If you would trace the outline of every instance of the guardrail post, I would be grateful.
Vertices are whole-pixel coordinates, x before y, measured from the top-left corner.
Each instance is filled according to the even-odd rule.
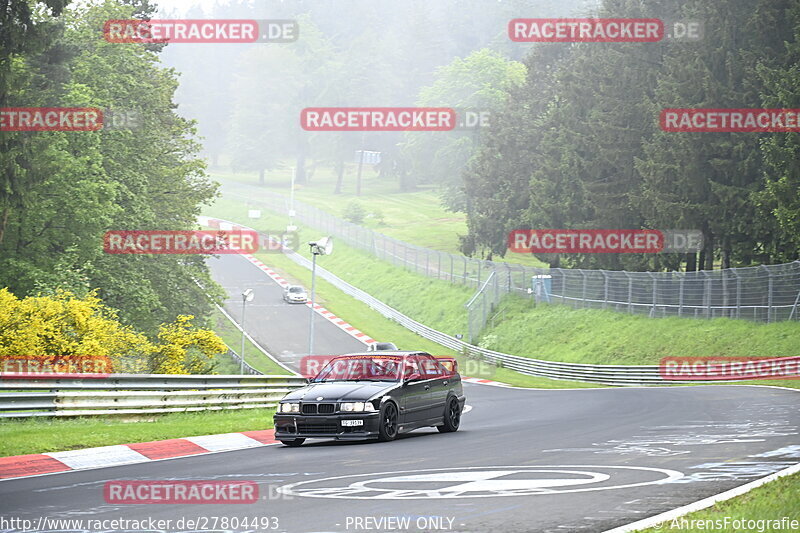
[[[657,280],[652,272],[647,272],[652,281],[652,305],[650,313],[650,318],[655,318],[656,309],[657,295]]]
[[[483,311],[482,315],[483,321],[482,319],[482,324],[484,327],[487,322],[488,318],[488,312],[486,298],[486,292],[484,292],[483,291],[481,301],[482,299],[482,311]]]
[[[711,304],[710,295],[710,287],[708,272],[704,270],[700,272],[702,272],[704,276],[703,288],[704,292],[704,301],[705,311],[706,317],[710,317],[710,308]]]
[[[767,323],[771,322],[773,306],[773,276],[771,270],[765,265],[761,266],[766,270],[768,277],[768,295],[767,302],[768,300],[767,317]]]
[[[800,304],[800,291],[798,291],[798,294],[792,307],[792,311],[790,313],[788,320],[791,321],[793,317],[796,313],[798,305],[799,302]]]
[[[583,307],[586,308],[587,306],[586,300],[587,284],[587,278],[585,273],[583,269],[579,269],[580,274],[581,272],[582,278],[582,295]]]
[[[600,271],[603,277],[604,285],[604,298],[603,309],[607,309],[608,297],[608,279],[606,271],[601,269]]]
[[[467,304],[468,320],[468,341],[473,344],[474,336],[474,328],[473,324],[474,320],[474,316],[473,308]]]
[[[633,292],[632,293],[633,287],[633,280],[631,276],[627,271],[623,271],[628,281],[628,313],[631,314],[633,313],[633,304],[632,300]]]
[[[736,279],[736,318],[739,319],[741,314],[741,290],[742,288],[741,283],[741,279],[737,274],[735,269],[731,270],[734,275]]]

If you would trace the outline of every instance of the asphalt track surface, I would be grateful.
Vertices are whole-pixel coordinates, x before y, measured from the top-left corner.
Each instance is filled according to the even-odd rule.
[[[418,430],[389,443],[342,443],[312,439],[298,449],[278,445],[109,468],[0,481],[0,518],[102,520],[173,520],[167,530],[190,531],[179,519],[200,519],[208,530],[312,532],[351,531],[600,532],[687,504],[765,476],[800,461],[798,392],[768,387],[722,386],[564,390],[527,390],[465,384],[465,391],[471,410],[464,414],[459,432],[441,435],[434,430]],[[108,504],[103,497],[104,483],[113,480],[252,480],[259,484],[260,501],[244,505]],[[272,349],[285,349],[281,339],[306,338],[302,316],[277,328],[267,319],[288,312],[278,300],[275,311],[262,300],[263,338]],[[231,287],[249,279],[249,269],[228,260],[220,279]],[[232,526],[232,520],[267,518],[274,529]],[[347,339],[330,346],[318,339],[320,348],[349,350]],[[49,522],[43,529],[87,529]],[[256,291],[273,294],[265,281]]]
[[[227,291],[229,297],[224,304],[224,308],[237,322],[241,322],[242,306],[242,293],[247,287],[254,290],[254,300],[246,304],[245,319],[245,329],[258,343],[278,359],[297,369],[301,357],[308,354],[308,345],[310,310],[307,305],[286,303],[283,299],[283,289],[256,266],[239,255],[222,255],[208,260],[213,279]],[[315,318],[315,353],[323,355],[335,355],[363,351],[366,346],[317,314]],[[307,290],[310,298],[310,286]]]

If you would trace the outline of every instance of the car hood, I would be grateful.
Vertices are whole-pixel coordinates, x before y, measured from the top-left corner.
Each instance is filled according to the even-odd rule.
[[[282,399],[287,400],[295,400],[316,402],[317,401],[338,401],[342,400],[353,401],[363,401],[381,393],[386,392],[398,386],[398,382],[339,382],[313,383],[291,392]],[[321,396],[322,400],[318,400]]]

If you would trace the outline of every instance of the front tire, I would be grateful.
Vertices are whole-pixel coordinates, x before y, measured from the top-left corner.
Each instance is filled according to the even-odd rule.
[[[451,397],[446,407],[443,419],[444,424],[436,427],[438,431],[444,433],[453,432],[457,431],[460,425],[461,413],[461,407],[458,401],[455,397]]]
[[[297,439],[292,439],[280,440],[280,442],[286,446],[293,447],[297,447],[301,446],[304,442],[306,438],[295,438]]]
[[[398,411],[396,405],[392,402],[386,402],[381,408],[379,431],[379,441],[385,442],[394,440],[398,434]]]

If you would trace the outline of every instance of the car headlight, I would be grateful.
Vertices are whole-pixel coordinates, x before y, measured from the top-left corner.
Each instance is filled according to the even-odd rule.
[[[377,410],[374,407],[371,402],[346,402],[341,404],[341,411],[346,412],[372,412]]]
[[[299,403],[292,403],[286,402],[280,404],[280,412],[285,413],[299,413]]]

